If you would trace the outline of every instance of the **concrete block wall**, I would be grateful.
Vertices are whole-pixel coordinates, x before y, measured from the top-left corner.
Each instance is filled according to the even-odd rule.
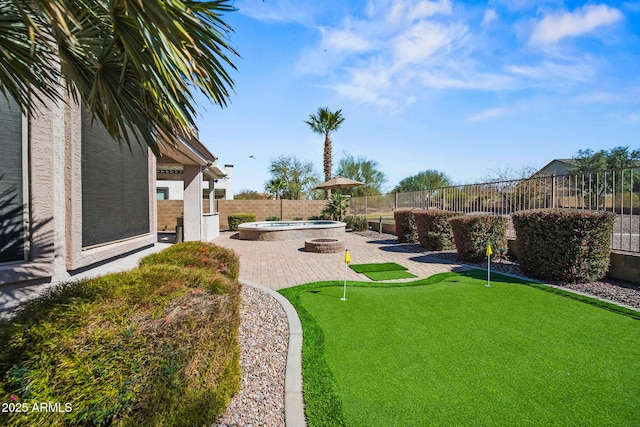
[[[619,279],[640,284],[640,256],[637,254],[615,252],[611,253],[609,272],[607,274],[608,277]]]
[[[256,214],[257,221],[265,221],[267,217],[273,216],[278,217],[285,221],[293,220],[293,218],[300,217],[305,220],[312,216],[319,216],[327,203],[325,200],[217,200],[218,211],[220,214],[220,230],[228,229],[228,215],[242,213]]]
[[[184,208],[183,200],[157,200],[157,227],[158,231],[165,231],[174,232],[177,224],[176,218],[182,215]]]
[[[174,232],[177,224],[176,218],[181,216],[184,211],[184,200],[157,200],[157,231],[163,231]],[[203,202],[203,213],[205,214],[209,213],[209,200],[205,199]]]

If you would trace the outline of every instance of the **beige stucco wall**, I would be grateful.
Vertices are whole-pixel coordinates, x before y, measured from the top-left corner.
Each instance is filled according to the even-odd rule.
[[[95,265],[154,244],[157,240],[156,231],[155,173],[149,173],[148,180],[149,202],[149,230],[143,235],[87,249],[82,247],[82,176],[80,108],[67,96],[67,103],[50,101],[36,109],[35,115],[24,119],[24,131],[29,143],[29,165],[28,169],[30,188],[31,261],[0,265],[0,285],[30,281],[25,286],[25,290],[38,284],[53,284],[73,278],[77,270],[90,268]],[[155,171],[155,157],[149,154],[149,171]],[[5,302],[0,297],[0,308]]]
[[[327,200],[216,200],[218,212],[220,213],[220,229],[228,229],[228,223],[227,218],[229,214],[245,213],[256,214],[257,221],[263,221],[268,217],[272,216],[279,217],[283,220],[292,220],[293,218],[300,217],[305,220],[312,216],[319,216],[321,212],[327,204]]]

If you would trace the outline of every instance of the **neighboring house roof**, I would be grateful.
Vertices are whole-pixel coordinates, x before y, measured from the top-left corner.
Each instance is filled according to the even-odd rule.
[[[546,176],[555,174],[556,175],[561,175],[565,174],[570,173],[570,169],[577,164],[576,159],[554,159],[542,168],[533,174],[532,177]]]

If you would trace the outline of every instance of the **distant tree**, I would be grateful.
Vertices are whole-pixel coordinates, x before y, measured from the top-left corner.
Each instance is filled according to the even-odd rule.
[[[271,194],[275,194],[275,198],[277,201],[280,197],[281,192],[286,188],[286,183],[284,180],[280,179],[272,179],[266,183],[265,186],[265,190]]]
[[[485,182],[498,181],[507,181],[514,180],[527,179],[531,177],[537,172],[539,168],[531,165],[527,165],[517,169],[515,169],[508,166],[503,168],[494,169],[490,170],[488,174],[481,180]]]
[[[596,152],[590,149],[579,150],[574,158],[575,164],[569,171],[573,173],[585,173],[609,170],[610,171],[600,175],[597,179],[585,177],[586,189],[579,191],[584,197],[587,204],[593,209],[604,208],[606,195],[616,194],[618,206],[622,202],[618,199],[633,200],[633,205],[637,203],[630,193],[640,191],[639,185],[640,181],[640,149],[631,150],[627,147],[616,147],[609,150],[600,150]],[[623,169],[634,168],[630,173]],[[625,195],[626,191],[629,196]]]
[[[335,112],[331,112],[328,107],[320,107],[316,113],[309,116],[309,119],[304,122],[309,125],[312,131],[318,134],[323,135],[325,139],[324,144],[323,169],[325,180],[326,181],[332,178],[332,142],[330,136],[330,134],[336,131],[344,121],[345,119],[342,115],[342,110],[338,110]],[[330,199],[330,190],[325,190],[325,199]]]
[[[452,184],[450,179],[442,172],[431,169],[403,179],[399,183],[394,189],[394,191],[402,192],[415,191],[419,191],[448,186]]]
[[[376,195],[381,193],[383,184],[387,181],[385,174],[378,170],[378,162],[374,160],[370,160],[360,156],[356,159],[351,155],[345,154],[339,163],[337,173],[340,176],[355,180],[363,183],[364,185],[341,191],[343,193],[347,193],[353,196]]]
[[[284,186],[281,191],[281,197],[284,199],[292,199],[297,200],[310,197],[313,187],[319,183],[319,177],[311,162],[306,162],[290,156],[281,156],[271,161],[270,172],[272,176],[272,180],[279,180],[283,182]]]
[[[254,190],[244,189],[245,190],[241,190],[238,194],[234,195],[234,199],[239,200],[263,200],[268,198],[268,196],[263,193],[258,193],[258,192]]]
[[[616,147],[610,150],[601,150],[596,152],[590,149],[579,150],[573,158],[576,165],[571,168],[571,172],[589,172],[602,170],[627,168],[640,166],[640,149],[630,151],[629,147]]]

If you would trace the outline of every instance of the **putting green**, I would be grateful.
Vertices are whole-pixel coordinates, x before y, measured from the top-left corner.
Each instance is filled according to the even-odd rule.
[[[358,273],[388,271],[403,270],[407,270],[407,268],[403,266],[396,263],[390,262],[380,263],[358,264],[350,264],[349,267],[354,271]]]
[[[306,412],[310,425],[355,425],[378,426],[401,425],[640,425],[640,320],[588,304],[539,289],[539,285],[525,286],[516,280],[494,275],[491,287],[486,287],[486,272],[449,273],[414,282],[409,286],[350,281],[347,286],[347,301],[340,301],[343,292],[339,282],[314,283],[280,291],[296,306],[304,327],[303,369]]]

